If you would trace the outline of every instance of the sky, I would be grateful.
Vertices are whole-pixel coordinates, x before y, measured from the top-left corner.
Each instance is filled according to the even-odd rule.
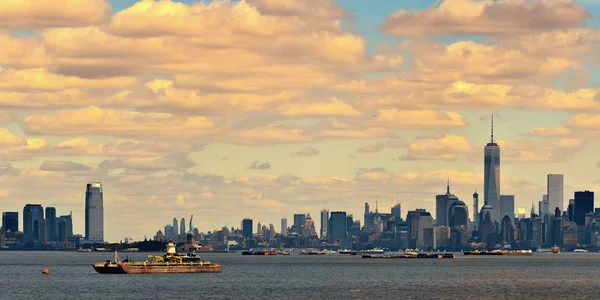
[[[495,138],[501,149],[501,194],[515,194],[516,207],[528,210],[546,194],[546,174],[565,174],[565,206],[575,190],[599,190],[600,134],[599,1],[543,0],[455,0],[435,1],[413,0],[304,0],[186,1],[150,0],[25,0],[5,2],[0,8],[0,211],[21,211],[27,202],[56,207],[59,216],[73,211],[74,232],[84,233],[85,184],[100,181],[104,188],[105,238],[110,241],[151,237],[174,219],[194,217],[194,225],[202,231],[239,226],[244,217],[278,228],[282,217],[292,222],[294,213],[310,213],[320,227],[319,210],[352,212],[362,222],[365,201],[385,212],[400,201],[403,213],[420,207],[434,212],[436,194],[444,194],[448,178],[452,192],[471,206],[473,191],[483,192],[483,148],[490,139],[490,116],[495,116]]]

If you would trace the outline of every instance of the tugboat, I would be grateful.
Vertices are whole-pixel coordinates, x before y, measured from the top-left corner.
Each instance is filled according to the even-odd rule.
[[[206,261],[201,261],[199,257],[194,253],[183,255],[176,253],[176,246],[171,240],[167,245],[167,251],[165,255],[161,256],[148,255],[149,260],[141,262],[135,262],[128,259],[120,262],[116,250],[114,261],[106,261],[102,263],[97,263],[93,265],[94,269],[101,274],[143,274],[166,273],[221,273],[222,267],[220,264],[216,264]]]

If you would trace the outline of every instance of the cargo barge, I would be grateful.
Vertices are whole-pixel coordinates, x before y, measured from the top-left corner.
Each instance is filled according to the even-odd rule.
[[[275,251],[262,251],[264,250],[256,251],[251,250],[247,251],[243,251],[242,254],[243,255],[253,255],[264,256],[277,255],[279,254]],[[282,254],[279,255],[287,255],[282,253]],[[289,253],[288,254],[289,256]]]
[[[100,274],[152,274],[175,273],[221,273],[223,267],[219,264],[215,264],[207,261],[201,261],[199,257],[194,254],[196,253],[182,255],[176,253],[176,245],[172,242],[167,243],[167,253],[162,256],[157,256],[149,255],[149,260],[141,262],[135,262],[128,259],[124,261],[119,261],[116,251],[114,261],[107,261],[100,263],[93,264],[93,268]]]
[[[463,254],[466,255],[473,255],[492,256],[513,255],[533,255],[533,252],[530,250],[503,250],[481,251],[476,250],[472,251],[464,251]]]
[[[402,255],[378,255],[366,254],[362,255],[362,258],[369,258],[390,259],[419,259],[423,258],[436,259],[452,259],[456,257],[454,253],[422,253],[408,252]]]

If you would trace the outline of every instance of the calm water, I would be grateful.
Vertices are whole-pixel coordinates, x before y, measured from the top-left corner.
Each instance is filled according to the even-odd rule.
[[[524,299],[528,298],[577,299],[598,299],[600,283],[600,253],[565,253],[559,254],[543,253],[528,257],[477,257],[460,255],[455,259],[382,260],[378,259],[365,259],[343,255],[309,256],[292,255],[271,257],[243,256],[239,253],[233,254],[205,254],[203,259],[223,264],[223,273],[216,274],[99,275],[92,269],[91,263],[113,258],[111,253],[33,252],[0,252],[0,298],[5,299],[248,299],[461,299]],[[137,253],[129,256],[134,259],[143,260],[148,254]],[[50,268],[51,275],[40,274],[44,268]]]

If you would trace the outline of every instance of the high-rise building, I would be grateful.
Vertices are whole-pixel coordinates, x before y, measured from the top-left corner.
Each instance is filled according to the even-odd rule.
[[[302,235],[302,230],[303,230],[306,219],[306,215],[304,214],[294,214],[294,222],[293,226],[294,228],[293,232],[300,235],[301,233]]]
[[[330,240],[345,240],[348,228],[347,227],[347,219],[346,212],[337,211],[337,212],[330,212],[329,226],[328,227],[330,232],[329,235]]]
[[[13,233],[18,231],[18,212],[3,212],[2,215],[2,225],[5,231],[9,232],[13,232]]]
[[[47,225],[48,225],[46,231],[47,231],[47,235],[48,241],[56,241],[57,239],[57,234],[56,213],[56,208],[52,207],[47,207],[45,210]]]
[[[391,214],[394,218],[395,222],[395,224],[399,224],[402,220],[401,215],[401,203],[398,203],[392,207],[391,210]]]
[[[180,224],[180,234],[185,235],[186,233],[186,231],[185,218],[182,218]]]
[[[176,218],[173,218],[173,222],[172,226],[173,230],[173,234],[176,238],[179,234],[179,227],[178,222]]]
[[[43,233],[44,227],[43,228],[44,216],[44,212],[43,207],[39,204],[28,204],[24,207],[23,216],[23,230],[25,237],[26,241],[33,241],[38,240],[43,237]]]
[[[448,181],[446,194],[442,195],[436,195],[436,226],[449,226],[449,217],[450,207],[455,203],[459,201],[458,197],[450,193],[449,179]]]
[[[563,174],[547,174],[547,191],[549,207],[550,211],[554,211],[558,207],[562,212],[563,208],[563,178],[564,180]]]
[[[594,192],[589,191],[578,191],[574,193],[575,197],[574,202],[574,212],[573,216],[574,218],[574,222],[579,226],[585,226],[585,218],[586,214],[593,212],[594,208]]]
[[[500,198],[500,211],[502,219],[507,215],[510,219],[512,225],[513,224],[515,212],[515,199],[514,195],[501,195]]]
[[[73,236],[72,216],[70,215],[66,215],[64,216],[60,216],[57,220],[57,241],[62,243],[67,242],[69,237]]]
[[[451,206],[449,210],[449,215],[448,224],[451,228],[462,227],[468,227],[469,223],[469,214],[467,205],[462,201],[458,201],[454,202]]]
[[[492,207],[492,211],[491,218],[492,222],[501,222],[500,213],[500,148],[497,143],[494,142],[494,137],[493,116],[492,116],[491,139],[490,143],[487,144],[484,149],[484,202]]]
[[[327,209],[322,209],[321,211],[321,215],[320,222],[321,220],[320,227],[320,237],[323,238],[327,237],[328,228],[329,212]]]
[[[103,190],[101,182],[93,182],[87,184],[86,190],[85,209],[85,239],[94,242],[104,242],[104,222],[103,199]]]
[[[479,216],[479,195],[476,190],[473,195],[473,222],[478,225],[480,223]]]
[[[244,218],[242,222],[242,227],[243,237],[251,239],[253,236],[253,220],[248,218]]]
[[[288,232],[287,227],[288,229],[287,222],[287,218],[282,218],[281,221],[281,235],[286,236],[287,236]]]

